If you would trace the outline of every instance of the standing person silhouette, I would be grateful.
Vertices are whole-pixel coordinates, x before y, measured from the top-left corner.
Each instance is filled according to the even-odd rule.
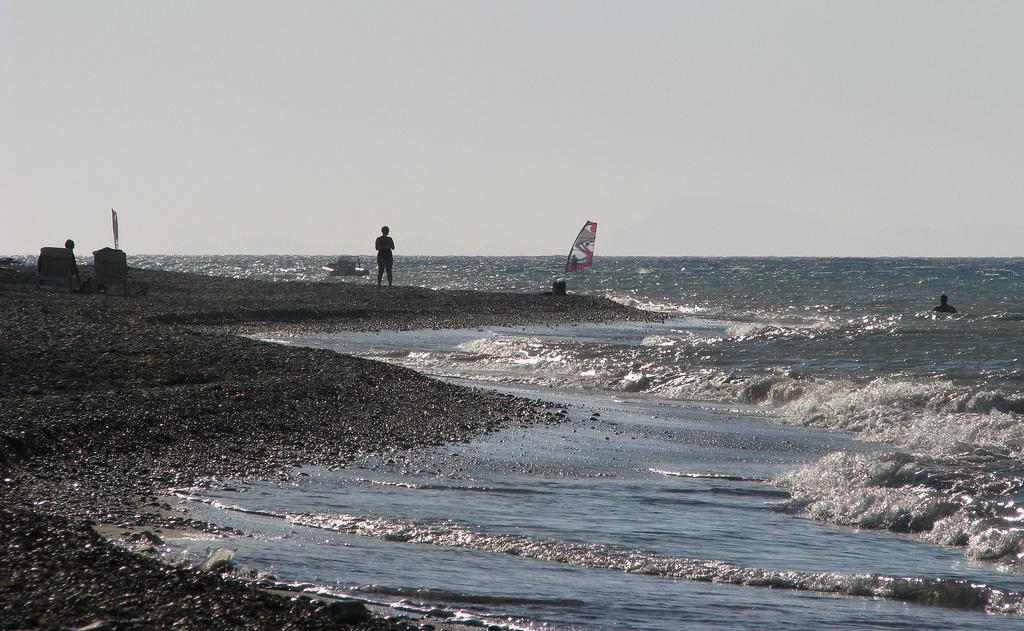
[[[79,275],[79,272],[76,261],[74,257],[74,252],[75,242],[71,239],[67,239],[65,242],[64,247],[70,251],[71,251],[71,263],[72,275],[76,277],[76,286],[77,284],[77,279]]]
[[[73,278],[72,285],[74,292],[79,292],[82,288],[81,278],[74,253],[75,242],[71,239],[67,239],[65,242],[64,247],[71,252],[71,271]]]
[[[393,256],[392,251],[396,248],[393,240],[389,235],[389,226],[383,226],[381,229],[382,234],[375,240],[375,248],[377,252],[378,282],[378,290],[382,284],[382,278],[386,270],[389,289],[392,285],[392,274]]]
[[[944,294],[940,296],[940,305],[935,307],[933,311],[944,313],[957,313],[957,310],[952,306],[948,304],[948,297]]]

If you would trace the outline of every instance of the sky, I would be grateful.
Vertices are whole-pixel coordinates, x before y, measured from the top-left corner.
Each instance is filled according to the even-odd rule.
[[[110,208],[119,212],[121,247],[130,254],[363,254],[387,223],[400,254],[564,254],[586,219],[598,221],[597,255],[1022,256],[1024,239],[1024,37],[1024,2],[968,1],[516,1],[105,1],[0,0],[0,254],[28,254],[73,237],[82,253],[111,244]]]

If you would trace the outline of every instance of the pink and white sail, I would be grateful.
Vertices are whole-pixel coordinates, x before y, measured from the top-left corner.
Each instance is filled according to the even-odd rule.
[[[583,227],[577,236],[571,248],[567,259],[565,271],[570,272],[578,271],[590,266],[593,262],[597,228],[597,223],[587,220]]]

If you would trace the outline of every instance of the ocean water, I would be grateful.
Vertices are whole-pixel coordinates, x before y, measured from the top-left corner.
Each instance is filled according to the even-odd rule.
[[[248,535],[217,544],[237,548],[236,561],[274,574],[277,579],[393,605],[397,611],[431,611],[515,628],[598,629],[752,628],[1021,628],[1024,624],[1024,315],[1024,259],[904,259],[600,258],[595,266],[569,278],[569,288],[664,313],[665,322],[282,336],[269,332],[260,337],[279,343],[327,348],[400,364],[447,380],[548,400],[563,423],[510,429],[466,443],[411,453],[391,449],[336,471],[302,469],[291,482],[219,481],[179,492],[207,519],[236,526]],[[558,275],[558,258],[397,257],[396,282],[427,287],[543,291]],[[320,266],[332,257],[132,257],[134,265],[277,280],[324,280]],[[942,317],[931,310],[944,292],[961,313]],[[184,543],[200,557],[208,540]]]

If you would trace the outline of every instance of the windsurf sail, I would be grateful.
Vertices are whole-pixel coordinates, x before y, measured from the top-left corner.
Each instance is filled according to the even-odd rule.
[[[583,227],[577,236],[570,250],[567,260],[565,270],[567,272],[573,272],[581,270],[589,266],[593,263],[594,251],[597,228],[597,223],[588,220]]]

